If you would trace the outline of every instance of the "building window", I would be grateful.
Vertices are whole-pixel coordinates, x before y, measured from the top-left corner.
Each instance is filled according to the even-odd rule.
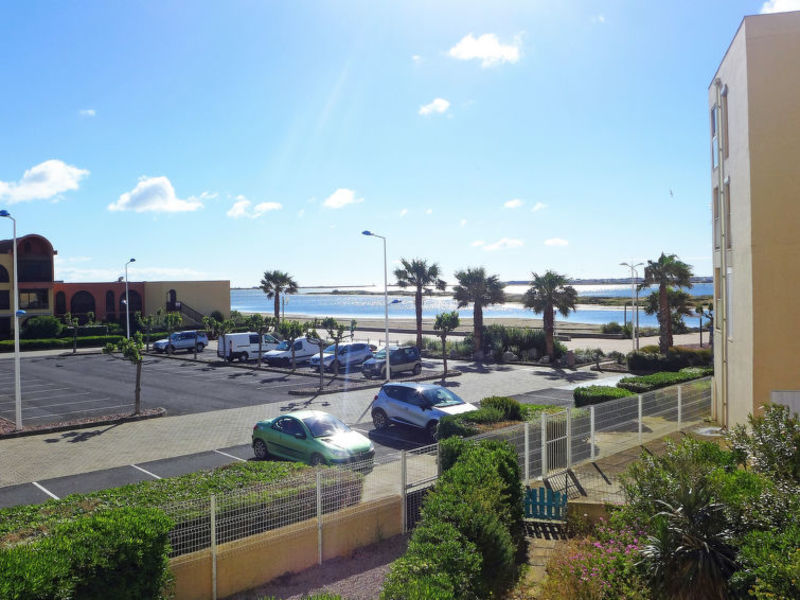
[[[19,295],[19,308],[23,310],[32,309],[49,309],[48,293],[48,289],[34,289],[32,290],[20,290]]]
[[[108,316],[113,316],[115,311],[115,303],[114,292],[110,290],[106,292],[105,309]]]
[[[0,265],[0,283],[8,283],[10,279],[9,280],[9,275],[8,271],[4,266]]]
[[[0,310],[10,310],[10,292],[6,290],[7,291],[0,291]]]
[[[720,247],[721,232],[719,212],[719,189],[715,187],[713,190],[712,199],[713,227],[713,231],[714,249],[719,249]]]
[[[733,323],[732,301],[733,279],[733,269],[730,267],[727,268],[726,287],[726,314],[727,334],[728,338],[733,338],[733,330],[734,332]]]
[[[53,280],[52,271],[52,261],[48,258],[26,258],[19,260],[19,276],[18,280],[21,282],[50,282]]]
[[[712,168],[715,169],[719,166],[718,163],[719,137],[719,107],[715,105],[711,111],[711,123],[712,153]]]
[[[726,242],[726,249],[731,249],[732,239],[731,230],[732,232],[730,205],[731,205],[730,194],[730,184],[725,182],[724,193],[725,228]]]
[[[721,305],[721,301],[720,288],[721,290],[720,272],[720,268],[714,268],[714,288],[715,310],[715,314],[714,325],[716,330],[721,330],[721,319],[719,318],[721,314],[720,309]]]
[[[721,112],[722,126],[721,134],[722,133],[723,154],[725,159],[727,159],[729,155],[728,126],[728,97],[727,94],[722,97],[722,108]]]

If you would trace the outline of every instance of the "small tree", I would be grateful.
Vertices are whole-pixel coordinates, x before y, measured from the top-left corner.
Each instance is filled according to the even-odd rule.
[[[712,302],[707,303],[709,304],[698,303],[695,307],[696,314],[700,316],[700,321],[701,325],[700,329],[701,343],[702,348],[702,319],[704,318],[708,319],[709,341],[709,347],[713,349],[713,326],[714,316],[713,312],[714,306]]]
[[[446,341],[447,335],[459,327],[460,323],[459,315],[458,311],[440,313],[436,315],[433,327],[435,331],[439,331],[439,335],[442,341],[444,373],[443,374],[443,381],[447,374],[447,356]]]
[[[156,322],[157,316],[155,315],[142,316],[141,311],[136,311],[135,316],[135,321],[138,327],[145,331],[145,344],[146,352],[150,352],[150,337],[152,329]]]
[[[142,351],[144,346],[141,333],[137,331],[132,338],[123,338],[115,345],[108,343],[102,352],[109,354],[116,352],[120,352],[123,358],[133,363],[136,367],[135,398],[135,402],[134,413],[138,415],[141,411],[141,378],[143,358]]]
[[[335,347],[334,354],[334,358],[331,365],[331,369],[334,374],[338,373],[339,369],[338,351],[339,345],[345,336],[345,325],[330,317],[323,320],[321,324],[326,330],[330,339],[334,342]],[[320,362],[320,369],[323,369],[322,359]]]
[[[181,314],[177,312],[167,312],[164,316],[164,321],[167,329],[169,339],[174,329],[181,325],[183,319]],[[168,344],[168,351],[172,346]]]
[[[317,346],[319,350],[320,363],[320,367],[319,371],[320,377],[319,389],[322,390],[324,386],[324,381],[323,376],[324,372],[323,365],[323,351],[326,345],[326,342],[318,332],[317,327],[324,327],[325,319],[321,322],[314,318],[313,322],[307,323],[305,324],[306,332],[306,336],[309,341]]]
[[[95,325],[95,320],[96,316],[94,312],[93,311],[89,311],[88,313],[87,311],[87,325],[92,326],[90,325]]]
[[[77,339],[79,319],[72,316],[71,312],[66,312],[63,317],[64,323],[68,326],[72,327],[73,337],[73,354],[77,353]]]
[[[278,329],[279,334],[289,343],[291,350],[291,364],[293,372],[296,368],[295,353],[294,344],[296,340],[304,335],[304,328],[302,324],[296,320],[288,321],[284,320],[279,322]]]

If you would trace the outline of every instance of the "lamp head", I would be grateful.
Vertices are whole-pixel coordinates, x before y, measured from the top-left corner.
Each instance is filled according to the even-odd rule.
[[[136,259],[135,258],[131,258],[129,261],[130,263],[131,261],[131,263],[136,261]]]
[[[0,210],[0,217],[11,217],[11,215],[8,210],[2,209],[4,210]]]
[[[366,236],[370,236],[373,235],[372,232],[368,231],[369,230],[365,230],[361,232],[363,233],[362,234]]]

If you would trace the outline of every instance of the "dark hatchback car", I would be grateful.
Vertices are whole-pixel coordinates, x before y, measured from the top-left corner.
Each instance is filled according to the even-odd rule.
[[[416,376],[422,371],[420,352],[415,346],[401,348],[393,347],[389,348],[390,356],[389,354],[391,376],[404,372],[410,372]],[[374,353],[373,357],[364,362],[362,366],[362,372],[366,378],[377,377],[386,378],[385,367],[386,354],[384,349]]]

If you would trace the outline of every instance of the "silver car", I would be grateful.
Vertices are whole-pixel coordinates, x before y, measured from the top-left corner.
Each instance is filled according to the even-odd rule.
[[[345,343],[338,346],[338,354],[336,354],[336,345],[331,345],[324,349],[322,358],[325,370],[336,372],[343,368],[347,371],[360,368],[363,363],[372,357],[372,351],[369,345],[365,343]],[[319,370],[320,358],[318,353],[310,358],[309,365],[310,369]]]
[[[465,402],[449,389],[437,385],[414,383],[385,383],[373,400],[372,409],[373,424],[377,430],[386,429],[391,424],[402,424],[425,430],[431,439],[436,440],[439,419],[446,415],[453,415],[478,410],[475,406]]]

